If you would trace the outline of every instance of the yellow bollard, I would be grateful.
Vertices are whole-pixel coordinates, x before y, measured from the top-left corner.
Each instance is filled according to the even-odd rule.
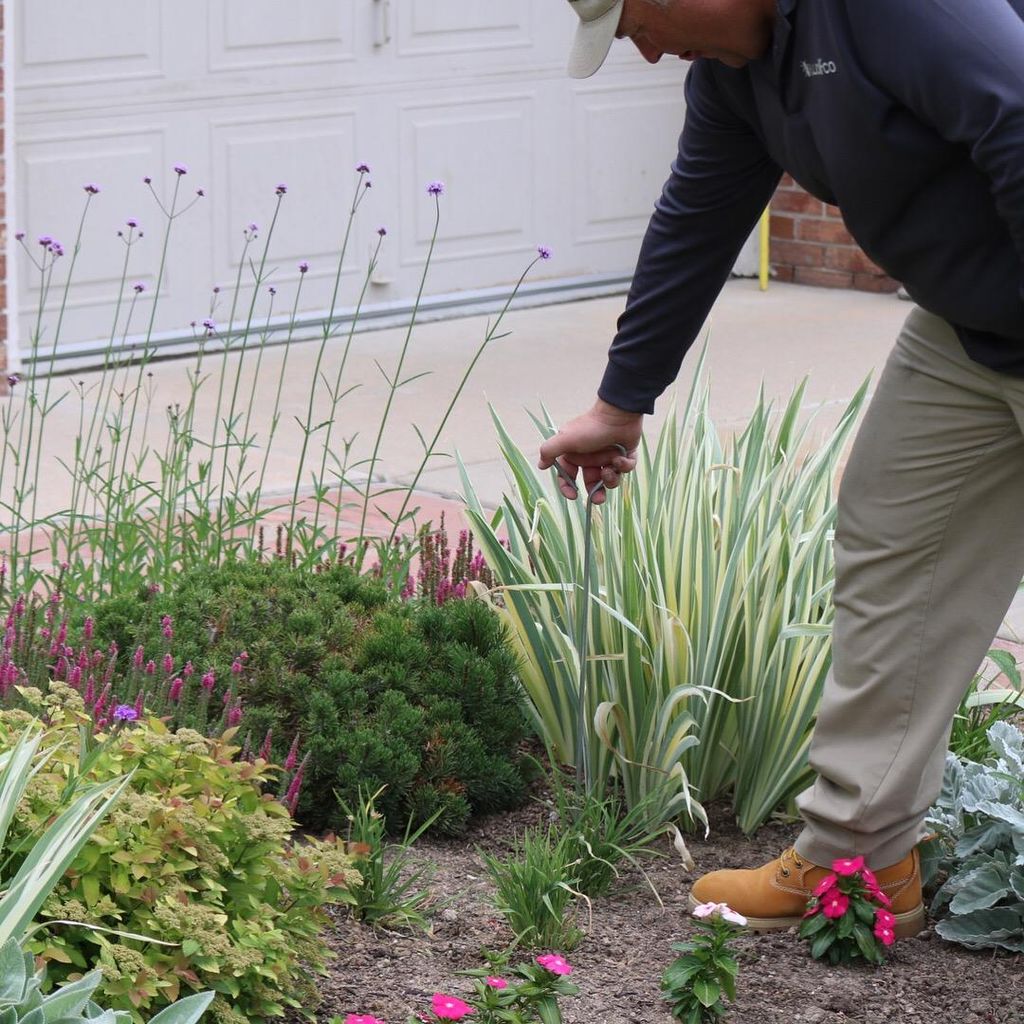
[[[760,221],[759,272],[759,283],[761,292],[767,290],[769,280],[770,258],[770,207],[766,207],[761,216]]]

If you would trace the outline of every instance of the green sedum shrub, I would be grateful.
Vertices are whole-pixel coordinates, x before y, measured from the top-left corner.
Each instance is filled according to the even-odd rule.
[[[318,938],[326,904],[341,896],[357,877],[342,844],[333,839],[290,847],[291,822],[286,808],[262,790],[276,771],[262,760],[238,761],[231,734],[212,741],[187,728],[174,733],[155,719],[117,729],[95,758],[88,776],[98,782],[133,772],[129,786],[42,908],[41,919],[56,922],[30,940],[26,947],[48,965],[50,982],[74,979],[95,966],[102,972],[101,997],[110,1008],[128,1011],[136,1022],[183,995],[202,989],[216,992],[210,1019],[226,1024],[268,1020],[292,1008],[310,1013],[318,1001],[311,972],[322,970],[327,950]],[[79,762],[79,723],[88,722],[75,692],[60,688],[45,701],[53,740],[64,740],[49,763],[30,783],[10,829],[11,871],[30,850],[34,837],[50,818]],[[0,713],[0,746],[8,746],[28,716],[22,711]],[[161,940],[166,946],[73,926],[78,921]]]
[[[461,832],[471,814],[504,810],[522,801],[525,787],[517,750],[525,732],[515,659],[507,645],[505,628],[488,605],[472,600],[451,600],[441,605],[398,599],[375,580],[359,576],[346,565],[332,565],[318,572],[291,569],[282,561],[233,563],[183,572],[172,591],[106,601],[92,609],[97,645],[116,641],[125,660],[142,646],[148,659],[171,653],[176,667],[191,661],[197,675],[212,671],[218,683],[207,704],[217,710],[229,686],[242,702],[238,736],[254,751],[262,750],[269,733],[271,759],[285,764],[296,735],[306,764],[295,817],[311,830],[344,829],[342,804],[357,805],[361,794],[385,787],[377,806],[394,832],[437,815],[433,828],[451,834]],[[208,715],[201,699],[190,705],[188,696],[172,712],[173,724],[205,728]],[[162,623],[173,622],[173,641],[167,641]]]

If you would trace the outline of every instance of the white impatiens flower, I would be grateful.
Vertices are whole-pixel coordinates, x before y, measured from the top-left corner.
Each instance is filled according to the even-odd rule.
[[[693,916],[702,919],[717,915],[724,920],[742,927],[747,925],[747,920],[744,916],[733,910],[725,903],[710,902],[697,906],[693,911]]]

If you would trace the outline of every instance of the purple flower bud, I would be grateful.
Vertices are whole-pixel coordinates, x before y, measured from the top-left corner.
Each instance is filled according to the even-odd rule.
[[[286,194],[287,190],[287,185],[282,183],[277,185],[275,189],[275,194],[280,196]]]
[[[187,165],[181,164],[175,164],[173,168],[174,172],[180,176],[182,176],[188,173]]]
[[[437,196],[443,194],[445,186],[443,182],[439,181],[434,181],[428,184],[427,189],[429,194]]]
[[[377,234],[382,238],[387,235],[387,230],[385,226],[380,226],[377,230]]]
[[[7,376],[7,383],[10,388],[14,387],[20,382],[21,378],[16,372]]]
[[[16,241],[20,242],[24,240],[25,236],[25,231],[19,231],[15,233],[15,237]]]
[[[143,180],[145,184],[150,185],[153,179],[149,176],[144,176]]]
[[[48,248],[52,245],[53,241],[52,237],[48,235],[44,235],[39,237],[38,244],[44,248]]]
[[[95,184],[90,183],[83,186],[84,189],[88,194],[93,195],[100,193],[100,188]]]
[[[133,285],[133,289],[136,294],[141,294],[145,289],[145,285],[141,282],[137,282]]]
[[[213,294],[219,294],[220,290],[221,290],[220,286],[215,285],[212,290]]]
[[[369,189],[372,187],[372,181],[368,179],[364,182],[364,188]]]
[[[361,174],[370,174],[370,167],[366,163],[362,162],[356,166],[356,171]]]
[[[276,289],[274,286],[270,286],[269,285],[268,290],[271,296],[275,296],[276,294]]]
[[[134,721],[138,720],[139,715],[134,706],[125,704],[117,706],[114,710],[112,718],[116,721]]]
[[[202,188],[198,188],[196,191],[196,195],[199,197],[205,197],[205,190]]]
[[[55,258],[63,256],[64,252],[63,246],[57,241],[53,241],[50,246],[50,251]]]
[[[202,321],[202,326],[210,333],[216,332],[216,324],[211,318],[207,318]]]
[[[551,258],[552,253],[550,249],[542,245],[537,247],[537,251],[540,259],[547,260]]]
[[[298,269],[301,274],[305,274],[309,269],[309,263],[306,261],[301,261],[298,265]]]
[[[247,228],[249,232],[255,235],[259,230],[258,224],[254,223],[250,223]]]
[[[133,229],[137,227],[138,223],[137,219],[133,218],[129,218],[126,222],[127,226]]]

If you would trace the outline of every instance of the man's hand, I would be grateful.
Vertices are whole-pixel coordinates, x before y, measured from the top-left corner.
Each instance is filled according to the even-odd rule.
[[[567,475],[559,475],[559,488],[566,498],[575,499],[580,491],[569,480],[576,480],[577,470],[582,469],[583,483],[588,494],[599,481],[608,489],[620,486],[621,474],[632,471],[636,465],[636,453],[642,434],[643,414],[625,411],[598,399],[590,410],[571,420],[541,445],[538,469],[546,469],[558,462]],[[593,498],[595,505],[605,501],[604,491],[598,490]],[[615,445],[620,445],[628,452],[624,456]]]

